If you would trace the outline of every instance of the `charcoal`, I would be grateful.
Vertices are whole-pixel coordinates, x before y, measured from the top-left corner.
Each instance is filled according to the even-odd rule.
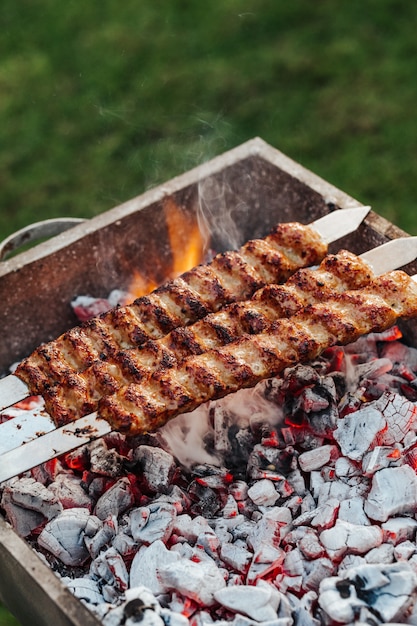
[[[302,534],[298,544],[299,549],[305,559],[310,560],[317,559],[324,556],[325,552],[323,547],[319,540],[317,533],[311,529],[306,529]]]
[[[257,626],[261,623],[257,620],[254,620],[244,616],[237,614],[231,623],[232,626]],[[288,617],[286,618],[277,618],[270,620],[265,620],[261,622],[262,626],[292,626],[293,622],[292,618]],[[229,626],[229,622],[223,622],[224,626]],[[219,622],[216,622],[216,626],[218,626]]]
[[[317,536],[317,530],[311,529],[308,525],[296,527],[294,523],[293,523],[290,530],[286,534],[282,541],[282,545],[288,551],[290,550],[289,546],[295,546],[299,544],[299,543],[307,533],[312,533]]]
[[[170,487],[172,478],[176,468],[176,464],[172,455],[160,448],[145,445],[141,445],[136,450],[134,456],[135,461],[137,461],[147,487],[152,492],[167,492]]]
[[[333,445],[324,445],[319,448],[303,452],[298,458],[299,465],[302,471],[309,472],[320,469],[322,467],[328,464],[331,459],[334,460],[338,457],[337,447]]]
[[[140,544],[150,544],[157,540],[167,541],[173,531],[176,515],[176,508],[171,504],[164,502],[155,502],[146,507],[139,507],[132,510],[129,515],[130,519],[130,529],[134,540]]]
[[[384,468],[396,466],[403,464],[404,458],[399,448],[388,446],[376,446],[362,457],[362,469],[365,476],[370,477],[376,472]]]
[[[195,544],[199,536],[204,533],[214,534],[213,530],[209,525],[207,520],[203,516],[199,516],[192,518],[187,513],[182,515],[178,515],[174,521],[172,531],[176,534],[182,537],[192,544]]]
[[[406,561],[410,559],[416,552],[416,546],[414,542],[407,540],[397,545],[394,549],[394,556],[397,561]]]
[[[365,504],[365,513],[372,519],[384,522],[393,515],[406,513],[413,514],[417,511],[417,477],[414,470],[407,465],[406,466],[382,469],[373,476],[371,489]]]
[[[108,479],[103,476],[97,476],[93,474],[87,476],[84,474],[81,485],[92,499],[95,503],[104,493],[108,487]]]
[[[8,494],[12,503],[20,507],[41,513],[47,519],[51,519],[60,513],[63,507],[54,493],[43,485],[32,478],[28,477],[23,477],[9,483],[4,490],[3,495]]]
[[[399,516],[392,518],[381,524],[381,527],[383,531],[385,541],[396,545],[402,541],[411,540],[415,541],[417,529],[417,521],[410,517],[402,517]]]
[[[318,619],[313,616],[313,608],[317,600],[317,594],[313,591],[305,592],[299,601],[292,611],[292,615],[294,620],[294,624],[298,626],[319,626],[320,623]]]
[[[337,428],[334,432],[334,436],[345,456],[355,461],[360,460],[369,449],[375,440],[379,432],[385,428],[386,422],[380,410],[374,406],[370,405],[364,405],[361,409],[338,420]]]
[[[108,489],[99,499],[96,504],[94,512],[96,516],[103,520],[112,515],[119,515],[125,511],[134,504],[134,493],[130,481],[126,478],[121,478]]]
[[[286,554],[283,564],[283,571],[288,575],[292,577],[295,576],[300,576],[304,577],[306,573],[305,566],[305,562],[304,555],[298,547],[294,547],[293,549]]]
[[[97,581],[84,577],[70,579],[72,578],[63,579],[63,581],[74,596],[87,603],[96,605],[99,604],[104,603],[104,599],[100,591],[100,588]]]
[[[214,623],[213,619],[208,611],[200,610],[202,611],[196,611],[193,615],[193,624],[196,626],[208,626]],[[221,622],[218,620],[216,620],[216,626],[224,625],[228,622]]]
[[[417,577],[410,566],[406,563],[396,563],[389,565],[377,565],[369,564],[347,570],[341,578],[335,577],[325,580],[320,587],[319,603],[322,608],[331,619],[343,623],[350,623],[357,616],[359,607],[366,607],[384,623],[399,621],[406,615],[415,597],[417,586]]]
[[[350,459],[344,457],[340,457],[336,460],[334,470],[335,468],[335,474],[338,478],[355,476],[361,473],[359,465]]]
[[[347,624],[354,623],[358,615],[361,608],[366,606],[366,602],[357,596],[356,590],[350,582],[336,577],[330,577],[323,580],[319,588],[319,605],[326,615],[328,620],[332,620],[340,624]]]
[[[219,569],[214,565],[210,563],[196,563],[186,559],[182,559],[174,563],[165,564],[157,568],[157,576],[161,583],[167,589],[174,589],[183,595],[193,600],[198,604],[209,607],[215,604],[215,593],[225,586],[224,578]]]
[[[270,545],[274,547],[279,547],[280,541],[286,532],[292,520],[290,510],[284,507],[274,507],[263,515],[253,528],[247,538],[247,541],[250,548],[256,551],[264,544]]]
[[[209,519],[215,517],[217,513],[221,510],[222,504],[215,490],[201,485],[194,480],[187,492],[193,501],[191,508],[191,511],[196,515],[201,515]]]
[[[46,519],[43,513],[24,508],[15,504],[14,504],[12,495],[6,488],[3,493],[1,503],[2,507],[6,513],[9,521],[12,525],[16,533],[21,537],[29,537],[34,531],[45,523]]]
[[[327,438],[331,437],[336,426],[339,415],[336,404],[331,404],[328,408],[318,412],[310,413],[308,416],[308,423],[311,430],[314,435]]]
[[[234,424],[235,418],[231,413],[220,404],[216,404],[211,411],[211,418],[213,423],[214,435],[214,449],[223,456],[232,452],[232,446],[231,439],[229,435],[229,427]]]
[[[67,472],[67,469],[64,463],[59,459],[53,459],[50,461],[42,464],[32,469],[30,473],[32,478],[46,486],[53,482],[59,474]]]
[[[254,520],[239,518],[241,519],[235,519],[236,524],[227,526],[229,529],[233,536],[234,540],[241,539],[245,539],[249,536],[254,532],[255,522]]]
[[[156,597],[164,592],[164,588],[160,583],[158,579],[157,572],[158,567],[166,564],[180,560],[180,556],[174,551],[167,549],[162,541],[157,540],[149,546],[142,546],[135,555],[132,562],[130,572],[130,583],[131,587],[135,587],[143,585],[149,588]]]
[[[175,553],[182,558],[192,560],[194,552],[194,548],[186,542],[184,541],[180,541],[173,545],[170,550]]]
[[[235,476],[245,478],[247,462],[254,445],[254,438],[251,429],[248,427],[244,428],[240,427],[236,424],[234,424],[228,429],[227,436],[230,443],[230,450],[225,457],[227,461],[228,466]]]
[[[314,499],[317,501],[320,494],[325,484],[325,481],[320,471],[313,471],[309,473],[310,485],[310,491]]]
[[[276,619],[278,607],[274,593],[269,589],[263,587],[247,586],[236,586],[232,587],[226,587],[215,592],[214,596],[217,602],[228,609],[234,611],[241,613],[259,622],[267,621]]]
[[[312,626],[338,624],[383,623],[390,610],[396,620],[416,620],[417,526],[417,447],[416,372],[405,362],[390,360],[408,352],[380,342],[399,336],[395,333],[375,334],[345,348],[335,347],[310,365],[289,368],[282,377],[270,379],[252,390],[244,390],[175,420],[155,434],[128,440],[117,433],[32,472],[67,512],[51,510],[52,519],[47,521],[37,498],[27,494],[26,503],[38,510],[25,509],[11,499],[13,480],[3,486],[3,506],[14,526],[27,534],[34,545],[39,532],[38,553],[106,626],[138,623],[166,626],[257,626]],[[403,386],[414,389],[411,402]],[[409,570],[389,569],[405,565]],[[414,571],[405,585],[403,578]]]
[[[407,345],[398,341],[394,342],[388,342],[384,344],[381,350],[381,356],[390,360],[394,365],[403,364],[407,364],[410,369],[417,374],[417,349]]]
[[[84,542],[92,558],[96,558],[100,552],[105,546],[109,546],[112,542],[117,532],[117,516],[112,516],[104,520],[102,525],[94,536],[90,537],[84,537]]]
[[[278,494],[276,490],[272,481],[265,479],[255,482],[248,490],[248,496],[255,504],[265,506],[273,506],[278,498]]]
[[[275,580],[275,584],[279,585],[279,587],[283,592],[287,592],[290,590],[297,594],[301,591],[303,582],[303,575],[294,576],[290,576],[286,574],[279,574]]]
[[[353,554],[363,554],[371,549],[380,545],[383,540],[383,531],[377,526],[365,526],[357,525],[338,519],[333,527],[320,533],[320,540],[331,559],[339,559],[348,551]]]
[[[65,459],[67,466],[74,470],[78,470],[83,469],[88,467],[90,455],[89,450],[89,444],[86,444],[66,454]]]
[[[50,484],[48,488],[55,496],[64,508],[83,507],[93,510],[93,501],[90,495],[87,494],[81,483],[81,479],[73,474],[63,473],[57,475],[54,481]]]
[[[394,562],[394,546],[388,543],[384,543],[379,546],[369,551],[364,557],[366,562],[372,564],[388,564]]]
[[[99,554],[92,562],[90,566],[90,575],[101,584],[105,584],[107,588],[112,587],[122,592],[128,589],[129,577],[126,566],[121,556],[113,547],[110,547]]]
[[[160,615],[161,608],[158,602],[151,592],[145,586],[139,586],[125,591],[123,601],[120,605],[113,608],[106,614],[102,621],[104,626],[132,626],[140,622],[144,626],[164,626],[164,621]]]
[[[169,487],[165,494],[158,494],[158,502],[166,502],[170,503],[174,505],[179,515],[185,510],[189,508],[191,504],[191,501],[188,495],[179,486],[174,484]]]
[[[102,522],[96,517],[91,515],[89,510],[85,508],[64,509],[57,517],[47,523],[39,536],[38,541],[39,546],[61,560],[64,564],[74,566],[81,565],[89,558],[89,554],[84,542],[84,537],[96,534],[97,530],[102,527]]]
[[[220,556],[223,562],[236,571],[242,573],[246,572],[253,556],[253,553],[243,547],[230,543],[222,543],[220,550]]]
[[[224,518],[234,518],[238,515],[238,511],[239,511],[237,503],[234,497],[230,494],[229,494],[227,498],[226,502],[223,508],[223,512],[222,513]]]
[[[300,513],[302,514],[313,511],[316,507],[316,502],[313,497],[314,496],[308,490],[303,496],[301,503],[300,509]]]
[[[229,494],[233,496],[236,501],[243,501],[247,499],[248,485],[244,480],[238,480],[234,482],[229,486]]]
[[[375,406],[382,412],[387,423],[387,428],[379,435],[378,440],[379,445],[386,445],[391,446],[396,443],[401,442],[406,434],[414,423],[417,413],[415,405],[397,393],[387,392],[379,399],[375,402]]]
[[[355,376],[359,384],[363,379],[373,379],[381,377],[385,372],[389,372],[392,368],[392,361],[388,358],[383,357],[381,358],[377,358],[365,363],[359,364],[355,366]]]
[[[253,448],[248,460],[247,467],[248,477],[254,480],[265,477],[263,474],[268,471],[271,477],[275,474],[285,477],[291,469],[291,466],[294,450],[290,448],[282,450],[265,446],[257,443]]]
[[[305,590],[314,591],[318,591],[321,582],[332,575],[335,570],[335,566],[329,558],[323,557],[307,562],[305,564],[306,573],[303,578],[302,588]]]
[[[354,554],[347,553],[340,562],[337,573],[340,574],[344,572],[353,567],[358,567],[367,563],[365,557]]]
[[[323,481],[313,492],[315,498],[317,498],[318,506],[324,505],[330,499],[336,499],[340,501],[358,494],[356,489],[352,489],[348,482],[343,482],[342,480],[334,479],[335,480]]]
[[[336,498],[329,498],[327,501],[319,505],[316,511],[314,516],[311,520],[311,526],[319,531],[332,527],[335,521],[338,514],[340,505],[340,501]]]
[[[366,526],[370,525],[371,522],[364,512],[364,500],[361,496],[357,496],[341,501],[338,514],[338,518],[354,524]]]
[[[293,519],[300,511],[303,500],[300,496],[296,494],[286,500],[285,505],[291,512]]]
[[[404,440],[403,458],[404,462],[411,466],[413,468],[417,467],[417,437],[408,438],[407,435]]]
[[[313,387],[307,387],[303,390],[301,394],[297,396],[297,406],[298,410],[302,409],[306,414],[320,412],[328,408],[330,403],[328,398],[326,398],[327,393],[320,393],[321,389],[316,385]]]
[[[233,536],[231,532],[229,532],[227,522],[221,518],[215,521],[213,529],[221,544],[229,543],[233,540]]]
[[[138,545],[133,538],[129,535],[122,531],[119,531],[113,539],[111,543],[112,547],[116,549],[119,554],[126,560],[129,560],[134,557],[138,549]]]
[[[124,458],[114,449],[108,447],[103,439],[99,439],[88,445],[89,447],[90,467],[91,471],[99,475],[114,477],[118,477],[122,473]]]

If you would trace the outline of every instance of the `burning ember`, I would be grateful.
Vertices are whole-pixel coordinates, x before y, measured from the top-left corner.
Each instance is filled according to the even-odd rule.
[[[129,439],[116,432],[3,485],[1,507],[18,534],[25,538],[71,590],[107,626],[136,623],[170,625],[232,624],[239,626],[258,624],[285,626],[403,622],[417,622],[417,475],[417,350],[402,343],[398,327],[380,335],[368,335],[345,348],[333,347],[315,362],[286,370],[282,375],[202,407],[167,424],[159,433]],[[36,401],[29,405],[7,411],[36,410]],[[91,301],[80,316],[87,316]]]

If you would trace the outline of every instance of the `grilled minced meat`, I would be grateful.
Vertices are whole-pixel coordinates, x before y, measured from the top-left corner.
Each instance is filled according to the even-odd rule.
[[[115,394],[104,397],[99,401],[99,415],[107,420],[114,429],[133,435],[153,431],[180,413],[189,412],[208,400],[217,399],[243,388],[253,386],[261,380],[277,374],[287,367],[316,358],[323,350],[336,344],[346,344],[369,332],[379,332],[390,327],[401,317],[412,317],[417,315],[417,284],[405,273],[396,271],[375,279],[367,288],[335,295],[323,303],[308,306],[288,319],[277,320],[268,331],[257,335],[246,335],[224,347],[190,357],[177,367],[155,373],[153,377],[140,384],[131,384],[121,389]]]
[[[157,370],[176,366],[186,358],[227,344],[246,333],[255,334],[267,331],[276,319],[290,316],[306,305],[320,302],[339,292],[364,287],[372,278],[369,266],[354,254],[342,250],[339,254],[326,256],[317,270],[301,269],[290,278],[285,285],[269,285],[257,291],[251,300],[231,304],[190,326],[178,328],[159,340],[149,340],[137,349],[121,350],[106,361],[99,361],[80,373],[73,373],[69,384],[66,378],[61,384],[53,386],[43,392],[47,409],[57,423],[61,425],[97,409],[99,399],[132,382],[142,382]]]
[[[61,384],[70,388],[75,384],[74,375],[98,361],[104,361],[117,354],[121,350],[137,347],[149,339],[159,339],[177,327],[189,325],[229,303],[249,299],[256,290],[267,284],[283,282],[299,268],[319,263],[326,254],[326,246],[313,228],[297,223],[278,224],[266,238],[249,241],[238,250],[219,254],[208,264],[198,266],[159,287],[149,295],[139,298],[130,305],[116,308],[92,320],[65,333],[56,340],[40,346],[34,353],[22,361],[15,374],[26,383],[33,394],[41,394],[55,384]]]

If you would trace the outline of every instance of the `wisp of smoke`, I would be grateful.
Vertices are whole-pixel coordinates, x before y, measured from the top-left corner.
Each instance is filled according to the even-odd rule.
[[[282,420],[282,412],[277,405],[267,400],[264,395],[264,382],[260,382],[256,387],[249,389],[242,389],[219,400],[203,404],[192,412],[181,415],[167,423],[159,432],[159,437],[163,440],[164,446],[169,451],[186,467],[191,467],[194,463],[201,464],[206,463],[218,466],[222,464],[221,455],[217,456],[209,452],[206,447],[206,442],[213,438],[208,436],[213,433],[213,427],[210,420],[210,410],[216,406],[220,406],[230,417],[230,425],[236,424],[242,429],[260,422],[275,425]]]

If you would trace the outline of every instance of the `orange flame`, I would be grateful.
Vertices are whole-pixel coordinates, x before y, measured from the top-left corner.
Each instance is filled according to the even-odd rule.
[[[189,214],[184,213],[171,197],[165,201],[164,210],[172,256],[172,262],[170,270],[165,278],[169,280],[178,276],[202,262],[204,255],[205,242],[207,238],[206,233],[201,230],[196,217]],[[135,269],[129,289],[129,298],[135,299],[147,294],[154,290],[159,284],[151,277],[146,276]]]
[[[190,221],[190,216],[184,214],[171,198],[164,207],[168,227],[168,231],[171,248],[173,255],[173,263],[170,277],[174,277],[179,275],[195,266],[202,261],[204,253],[204,246],[205,240],[204,233],[202,233],[195,217]]]
[[[143,276],[136,268],[133,272],[133,277],[129,286],[128,291],[129,292],[128,301],[133,300],[151,292],[158,286],[157,283],[150,278]]]

